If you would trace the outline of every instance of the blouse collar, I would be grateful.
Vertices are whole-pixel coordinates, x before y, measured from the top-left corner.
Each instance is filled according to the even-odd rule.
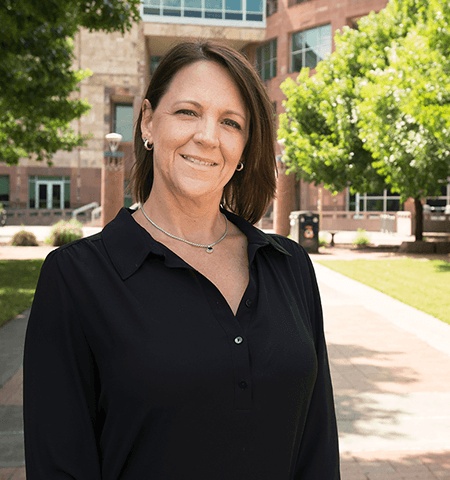
[[[132,217],[133,209],[122,208],[114,219],[103,228],[102,235],[103,241],[108,254],[116,269],[124,280],[129,277],[138,270],[149,254],[164,257],[166,266],[174,268],[191,268],[188,264],[162,244],[158,242],[142,227]],[[264,247],[271,247],[282,254],[291,255],[275,240],[274,236],[268,235],[253,226],[245,220],[226,210],[222,210],[228,220],[234,224],[247,236],[248,246],[249,264],[251,264],[258,249]]]

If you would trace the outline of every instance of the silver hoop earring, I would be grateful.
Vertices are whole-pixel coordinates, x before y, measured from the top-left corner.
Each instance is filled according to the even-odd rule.
[[[237,165],[236,171],[240,172],[241,171],[243,170],[244,166],[243,162],[239,162],[238,167]]]
[[[147,138],[143,138],[144,146],[148,151],[150,151],[153,149],[153,145],[152,143],[149,147],[149,140]]]

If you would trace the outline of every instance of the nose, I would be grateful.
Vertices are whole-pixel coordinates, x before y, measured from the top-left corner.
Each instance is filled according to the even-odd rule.
[[[204,120],[198,123],[198,127],[196,133],[195,131],[194,140],[205,147],[212,148],[219,146],[218,127],[216,121],[210,118],[205,118]]]

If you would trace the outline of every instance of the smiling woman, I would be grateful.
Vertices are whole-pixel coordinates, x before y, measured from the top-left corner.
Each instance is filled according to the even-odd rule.
[[[274,113],[261,81],[249,62],[239,53],[223,45],[207,42],[182,43],[167,53],[154,73],[143,103],[135,137],[134,195],[141,204],[137,210],[122,209],[100,234],[67,245],[49,255],[43,267],[29,321],[24,355],[24,421],[27,480],[140,480],[146,478],[154,480],[336,480],[340,478],[335,414],[319,293],[311,261],[301,246],[284,237],[266,234],[251,225],[261,217],[275,193]]]
[[[146,211],[151,211],[156,199],[173,197],[173,202],[182,198],[187,209],[200,202],[218,206],[221,201],[224,188],[233,176],[240,161],[248,138],[247,108],[233,79],[226,68],[212,61],[198,61],[181,69],[172,81],[167,91],[154,110],[147,98],[144,102],[141,129],[142,134],[153,146],[153,173],[154,177],[152,189],[144,207]],[[160,218],[161,222],[169,223],[169,219]]]
[[[162,59],[152,78],[145,97],[152,109],[156,110],[161,100],[178,74],[185,68],[199,62],[208,63],[223,67],[228,74],[219,79],[219,87],[225,79],[233,83],[233,90],[238,90],[240,98],[244,105],[248,138],[241,158],[246,167],[239,175],[234,175],[224,189],[221,204],[251,223],[255,223],[263,216],[274,196],[276,185],[275,171],[276,173],[274,142],[275,136],[272,105],[258,74],[244,57],[225,45],[209,42],[187,42],[174,47],[171,52]],[[136,162],[134,172],[134,194],[136,199],[143,203],[148,199],[153,183],[153,151],[146,150],[142,141],[143,136],[142,125],[143,109],[137,123],[135,138]]]

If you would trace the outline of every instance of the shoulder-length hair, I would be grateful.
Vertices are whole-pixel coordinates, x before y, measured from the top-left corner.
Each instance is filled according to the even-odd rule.
[[[261,79],[246,58],[241,53],[223,44],[209,41],[181,42],[171,49],[162,59],[152,77],[145,97],[150,103],[153,110],[157,108],[161,99],[168,89],[172,80],[182,68],[199,61],[214,61],[226,68],[237,85],[250,115],[249,136],[243,154],[244,170],[236,172],[224,188],[222,199],[222,206],[250,222],[255,223],[264,215],[275,194],[276,181],[275,133],[273,108]],[[142,109],[136,125],[134,143],[135,159],[132,176],[132,189],[136,201],[143,203],[148,199],[153,183],[153,151],[149,151],[144,148],[141,129]]]

